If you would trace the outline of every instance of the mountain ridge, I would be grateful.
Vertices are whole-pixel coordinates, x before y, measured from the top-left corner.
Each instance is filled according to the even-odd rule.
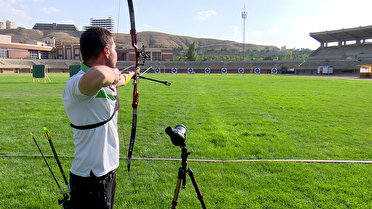
[[[145,31],[137,33],[137,41],[148,47],[156,47],[169,48],[188,49],[189,45],[195,41],[196,47],[214,49],[223,49],[232,50],[230,49],[241,50],[243,47],[243,43],[227,40],[204,38],[197,38],[188,36],[176,35],[153,31]],[[8,29],[0,30],[0,34],[7,35],[11,35],[12,39],[12,42],[25,43],[30,40],[46,41],[54,37],[58,43],[73,44],[79,43],[79,39],[83,31],[67,31],[39,30],[20,28],[16,29]],[[131,40],[130,34],[122,33],[113,33],[115,40],[119,46],[130,46]],[[245,45],[245,49],[257,50],[258,51],[270,49],[271,50],[279,50],[279,48],[275,46],[259,45],[247,43]]]

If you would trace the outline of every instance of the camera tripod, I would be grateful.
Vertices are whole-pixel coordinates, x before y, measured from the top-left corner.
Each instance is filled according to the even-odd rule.
[[[187,151],[187,147],[183,146],[182,148],[181,146],[182,152],[182,156],[181,154],[182,162],[182,166],[179,168],[177,185],[176,186],[175,191],[174,198],[172,202],[172,209],[176,209],[176,208],[178,201],[177,201],[180,189],[181,183],[181,179],[182,181],[182,188],[186,188],[186,173],[188,173],[190,177],[194,187],[197,194],[197,196],[201,203],[203,209],[206,209],[205,203],[204,202],[203,197],[200,190],[198,186],[192,170],[191,168],[187,168],[187,159],[189,154],[190,156],[190,152]]]

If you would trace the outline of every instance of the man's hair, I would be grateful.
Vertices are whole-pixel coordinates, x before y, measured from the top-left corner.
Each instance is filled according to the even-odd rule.
[[[80,38],[80,48],[83,60],[83,61],[87,61],[98,58],[102,52],[105,47],[107,46],[111,47],[113,43],[113,37],[110,31],[104,28],[100,27],[93,27],[83,32]]]

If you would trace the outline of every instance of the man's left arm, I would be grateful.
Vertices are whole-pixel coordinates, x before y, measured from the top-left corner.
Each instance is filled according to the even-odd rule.
[[[121,77],[121,78],[117,84],[116,82],[116,86],[118,87],[126,85],[130,81],[132,77],[136,75],[138,72],[139,74],[140,69],[138,66],[137,68],[133,68],[130,70],[120,75]]]

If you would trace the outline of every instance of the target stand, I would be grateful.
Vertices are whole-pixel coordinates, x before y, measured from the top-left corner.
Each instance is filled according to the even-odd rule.
[[[47,74],[46,75],[46,70],[45,65],[33,65],[32,71],[33,73],[33,81],[34,83],[36,78],[38,82],[40,82],[39,78],[44,78],[44,83],[46,83],[46,79],[48,79],[50,83],[51,81]]]

